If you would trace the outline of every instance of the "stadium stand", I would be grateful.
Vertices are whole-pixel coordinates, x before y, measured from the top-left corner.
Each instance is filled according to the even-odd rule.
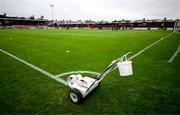
[[[49,26],[47,26],[49,21],[48,20],[34,19],[27,18],[23,17],[12,17],[4,15],[0,15],[0,26],[1,30],[3,28],[27,28],[31,29],[38,28],[46,28]]]
[[[74,29],[91,28],[91,29],[96,28],[100,30],[110,29],[113,30],[125,30],[129,29],[142,30],[156,30],[160,29],[165,30],[173,30],[175,24],[175,20],[168,20],[165,18],[161,20],[160,19],[152,20],[145,20],[145,18],[142,20],[137,20],[133,21],[127,20],[121,20],[117,21],[117,20],[111,22],[103,21],[99,21],[97,22],[89,20],[83,21],[80,20],[76,21],[69,20],[67,21],[64,20],[60,21],[55,21],[53,24],[52,21],[40,19],[35,19],[32,17],[28,18],[22,17],[12,17],[4,15],[0,15],[0,28],[28,28],[32,29],[39,28],[43,28],[54,27],[64,29],[69,29],[73,28]]]

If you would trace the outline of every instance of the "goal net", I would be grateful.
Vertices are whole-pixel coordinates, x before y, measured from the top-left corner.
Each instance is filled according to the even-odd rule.
[[[174,31],[180,31],[180,19],[176,19],[174,27]]]

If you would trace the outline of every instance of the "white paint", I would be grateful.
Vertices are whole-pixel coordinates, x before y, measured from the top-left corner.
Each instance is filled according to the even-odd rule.
[[[31,64],[26,61],[23,60],[3,50],[1,48],[0,51],[19,61],[38,71],[45,75],[46,75],[59,82],[67,86],[67,82],[65,80],[58,78],[60,77],[71,74],[87,73],[92,74],[99,75],[101,74],[97,72],[87,71],[74,71],[63,73],[56,75],[54,75],[44,70],[42,70],[42,69]],[[153,43],[140,51],[134,55],[129,58],[128,60],[130,60],[134,58],[139,55],[145,51],[159,42],[172,35],[174,33],[170,33],[170,34]],[[180,52],[179,51],[180,49],[180,47],[179,45],[178,51],[175,52]],[[173,55],[178,55],[176,53]],[[175,59],[176,56],[174,56]],[[116,66],[115,70],[117,68]]]
[[[48,76],[53,79],[65,85],[67,85],[66,81],[62,80],[64,79],[57,78],[52,74],[34,65],[29,63],[29,62],[22,60],[24,59],[18,58],[18,57],[13,55],[8,52],[4,51],[5,50],[0,49],[0,51],[15,59],[19,61],[32,68],[47,76]]]
[[[148,46],[137,53],[126,60],[131,60],[145,51],[154,45],[168,37],[172,35],[173,33],[174,32],[171,33],[166,36],[162,38],[159,38],[161,39],[157,41]],[[116,66],[112,71],[116,69],[118,67]]]
[[[87,71],[70,71],[72,72],[67,72],[56,75],[54,76],[57,78],[67,75],[74,74],[87,73],[96,75],[100,75],[101,74],[97,72]]]
[[[173,61],[178,54],[180,50],[180,44],[176,51],[173,55],[169,60],[168,62],[170,63],[173,62]]]
[[[67,86],[68,86],[66,81],[58,77],[60,77],[66,75],[80,73],[87,73],[92,74],[99,75],[100,73],[89,71],[75,71],[63,73],[58,75],[54,75],[36,66],[32,64],[31,64],[28,62],[16,56],[15,56],[8,52],[4,50],[0,49],[0,51],[17,60],[34,69],[47,76]]]
[[[71,51],[67,50],[66,53],[69,53]]]
[[[130,60],[134,58],[139,55],[153,46],[159,42],[172,35],[173,33],[173,32],[164,37],[153,43],[140,51],[134,55],[129,58],[128,60]]]

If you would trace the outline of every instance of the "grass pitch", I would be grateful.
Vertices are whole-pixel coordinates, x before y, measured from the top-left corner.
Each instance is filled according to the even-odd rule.
[[[1,52],[0,53],[0,113],[62,113],[66,114],[75,113],[127,113],[180,113],[180,73],[179,69],[180,65],[180,55],[179,53],[172,63],[168,63],[168,61],[180,45],[180,33],[174,33],[173,35],[160,42],[132,60],[133,61],[134,75],[130,77],[119,77],[119,74],[117,70],[109,74],[102,82],[100,87],[93,92],[79,105],[73,104],[68,97],[69,88],[29,67]],[[6,29],[4,30],[0,30],[0,48],[37,66],[55,75],[66,72],[84,70],[99,72],[101,73],[108,64],[114,59],[130,51],[135,54],[149,45],[163,37],[167,36],[171,31],[126,31],[96,30],[61,30],[55,29],[51,30],[45,29],[40,30],[16,29],[10,30]]]

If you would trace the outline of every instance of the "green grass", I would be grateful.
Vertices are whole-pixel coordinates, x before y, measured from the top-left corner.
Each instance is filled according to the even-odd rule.
[[[101,84],[101,86],[92,93],[79,105],[73,104],[68,97],[69,88],[29,67],[1,52],[0,53],[0,113],[62,113],[66,114],[75,113],[120,113],[124,114],[139,113],[180,113],[180,73],[179,69],[180,65],[180,53],[171,64],[168,61],[180,44],[180,33],[176,33],[164,40],[133,59],[134,76],[128,77],[119,77],[119,74],[117,70],[111,73],[105,78]],[[169,34],[171,31],[135,31],[87,30],[60,30],[56,29],[52,30],[44,29],[35,30],[21,29],[14,29],[10,30],[6,29],[4,30],[0,30],[0,48],[13,54],[55,75],[58,74],[71,71],[86,70],[101,72],[114,59],[130,51],[134,54],[141,50],[152,43]],[[67,49],[71,52],[66,53]]]

